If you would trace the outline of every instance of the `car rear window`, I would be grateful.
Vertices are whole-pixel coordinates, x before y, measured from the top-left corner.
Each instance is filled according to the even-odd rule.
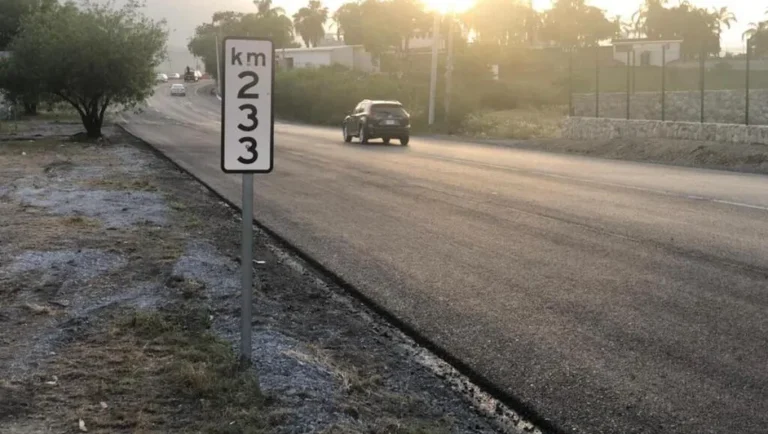
[[[371,107],[371,112],[374,114],[379,114],[390,115],[388,114],[404,116],[407,114],[403,106],[394,104],[378,104]]]

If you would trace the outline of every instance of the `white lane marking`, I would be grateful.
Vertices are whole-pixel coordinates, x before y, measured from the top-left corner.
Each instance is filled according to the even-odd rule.
[[[756,205],[733,201],[711,198],[695,195],[682,195],[678,193],[668,191],[642,187],[632,186],[623,184],[604,181],[596,181],[575,177],[554,174],[538,171],[532,171],[534,173],[549,177],[580,181],[585,183],[630,189],[638,191],[653,193],[672,197],[676,197],[699,201],[705,201],[758,210],[768,211],[768,207],[759,205]]]
[[[705,201],[758,210],[768,211],[768,206],[756,205],[739,202],[693,195],[688,195],[662,190],[644,187],[634,186],[606,181],[591,180],[583,178],[566,175],[562,175],[538,170],[532,170],[521,168],[469,160],[461,158],[440,156],[427,152],[422,154],[438,159],[458,163],[466,163],[489,167],[520,173],[528,173],[551,178],[582,182],[588,184],[621,188],[679,198],[694,200]]]
[[[712,202],[747,208],[765,211],[768,211],[768,207],[756,205],[747,204],[743,203],[724,200],[716,199],[711,199]]]

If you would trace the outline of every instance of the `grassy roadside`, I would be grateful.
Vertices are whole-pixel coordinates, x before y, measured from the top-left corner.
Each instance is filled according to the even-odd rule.
[[[20,399],[19,387],[6,387],[5,393],[19,405],[27,406],[26,412],[45,416],[47,428],[60,432],[83,431],[81,424],[90,432],[115,432],[119,431],[146,432],[268,433],[275,420],[275,410],[266,407],[253,372],[240,370],[230,345],[214,336],[202,321],[190,321],[201,314],[193,308],[161,312],[120,310],[110,313],[117,318],[96,325],[65,348],[50,361],[47,370],[58,374],[27,385],[28,399]]]
[[[541,108],[524,108],[511,110],[482,112],[470,115],[459,130],[459,134],[474,138],[493,139],[509,139],[522,140],[560,138],[562,123],[565,119],[567,112],[567,108],[553,106]]]
[[[269,265],[257,271],[261,286],[254,289],[254,369],[239,372],[234,350],[239,330],[238,223],[233,213],[200,185],[130,137],[108,127],[105,141],[72,141],[79,124],[27,122],[22,139],[0,135],[0,254],[0,434],[97,432],[194,433],[292,433],[310,430],[327,433],[475,433],[518,432],[519,418],[508,424],[474,408],[467,396],[434,374],[399,335],[327,287],[319,286],[311,273],[297,270],[260,236],[255,241],[255,256]]]

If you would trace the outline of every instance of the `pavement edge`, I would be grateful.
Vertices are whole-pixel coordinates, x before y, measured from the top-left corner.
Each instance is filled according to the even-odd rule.
[[[251,222],[262,231],[272,238],[278,246],[295,255],[310,266],[325,279],[339,287],[389,324],[400,331],[415,342],[452,367],[458,372],[463,375],[482,390],[508,407],[533,424],[544,434],[564,434],[568,432],[565,428],[544,417],[532,407],[513,395],[502,390],[481,374],[440,346],[433,342],[405,321],[399,319],[374,300],[364,294],[340,276],[326,267],[301,248],[292,244],[280,235],[254,218]],[[118,128],[145,145],[182,172],[193,178],[224,203],[237,212],[241,211],[239,206],[221,194],[209,184],[181,165],[164,152],[149,142],[131,132],[119,123],[114,123]]]

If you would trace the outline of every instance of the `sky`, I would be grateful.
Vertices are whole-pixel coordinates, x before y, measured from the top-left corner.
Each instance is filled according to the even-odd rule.
[[[251,12],[256,10],[252,0],[146,0],[147,6],[146,13],[155,19],[166,18],[172,31],[169,43],[170,47],[185,47],[196,26],[202,22],[210,20],[212,13],[221,10],[231,10],[241,12]],[[763,15],[767,7],[759,2],[744,0],[693,0],[692,3],[698,6],[707,8],[726,5],[735,13],[738,20],[731,29],[726,31],[723,35],[722,45],[724,50],[733,51],[744,51],[741,35],[750,23],[768,18]],[[627,20],[637,10],[640,0],[587,0],[587,3],[606,10],[609,17],[620,15]],[[290,15],[306,4],[307,0],[275,0],[274,5],[283,7],[286,11]],[[545,10],[551,5],[550,0],[533,0],[534,7],[539,10]],[[343,0],[326,0],[322,2],[333,11],[346,1]],[[469,0],[453,0],[463,4]],[[432,4],[440,0],[426,0]]]

